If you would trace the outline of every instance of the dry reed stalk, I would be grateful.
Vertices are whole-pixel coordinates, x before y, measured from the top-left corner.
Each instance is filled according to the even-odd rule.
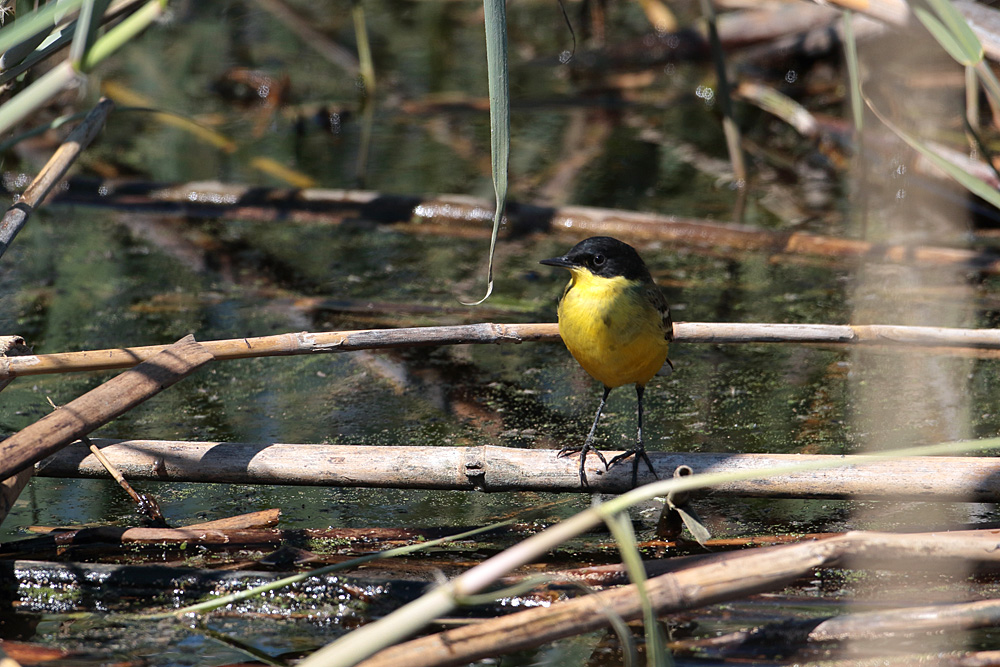
[[[92,431],[175,383],[212,359],[212,355],[189,335],[136,367],[123,373],[65,405],[15,434],[0,442],[0,478],[5,478],[22,470]]]
[[[900,566],[911,567],[914,559],[925,561],[955,560],[1000,563],[1000,531],[970,531],[960,533],[898,535],[894,534],[854,532],[814,542],[762,548],[749,553],[724,554],[710,562],[651,578],[646,583],[647,592],[658,614],[675,612],[730,600],[783,586],[801,576],[810,576],[817,567],[835,566],[846,557],[862,557],[868,566],[884,569]],[[364,667],[376,667],[405,664],[409,667],[440,667],[465,664],[478,659],[536,647],[561,638],[605,628],[610,625],[608,614],[613,613],[626,620],[641,619],[642,613],[635,585],[630,585],[541,608],[537,608],[420,638],[385,649],[359,664]]]
[[[387,349],[405,347],[479,343],[484,344],[517,343],[540,340],[559,341],[557,327],[553,324],[475,324],[471,325],[331,332],[306,332],[249,338],[209,341],[200,343],[219,360],[353,351],[367,349]],[[165,345],[149,346],[31,356],[24,361],[0,360],[0,378],[48,373],[88,370],[107,370],[132,366],[162,351]]]
[[[199,183],[166,185],[150,183],[103,183],[88,187],[80,185],[60,194],[53,202],[160,214],[226,219],[337,224],[347,219],[364,219],[386,224],[399,224],[416,232],[487,237],[494,204],[485,200],[459,195],[420,197],[364,191],[311,189],[265,191],[247,186]],[[899,263],[924,263],[934,265],[956,265],[987,273],[1000,273],[1000,256],[991,252],[935,246],[883,245],[866,241],[823,236],[803,232],[764,230],[752,226],[673,216],[580,206],[546,207],[509,201],[506,210],[509,233],[562,232],[577,238],[595,234],[614,235],[633,242],[652,241],[668,242],[701,247],[727,247],[747,251],[800,254]]]
[[[586,467],[590,489],[581,488],[575,457],[557,458],[553,450],[512,448],[495,446],[464,447],[238,443],[95,439],[105,455],[130,479],[217,483],[302,485],[453,490],[620,493],[631,488],[631,469],[622,465],[605,472],[596,457]],[[796,473],[748,481],[736,481],[713,486],[713,495],[783,498],[879,498],[944,501],[995,502],[1000,498],[1000,459],[991,457],[916,457],[851,465],[865,460],[859,456],[648,452],[660,479],[668,479],[679,465],[689,465],[696,473],[768,470],[780,465],[831,460],[843,461],[843,466],[828,470]],[[106,478],[106,471],[83,444],[69,446],[36,466],[37,476]],[[644,470],[640,483],[653,478]]]
[[[102,98],[77,127],[71,132],[24,192],[18,201],[8,209],[0,222],[0,258],[4,254],[33,211],[39,207],[53,188],[65,175],[69,168],[80,154],[93,140],[103,127],[107,117],[114,108],[114,103],[106,98]]]
[[[219,360],[430,346],[468,344],[516,344],[524,342],[556,342],[560,340],[557,325],[553,323],[481,324],[328,332],[302,332],[259,337],[208,341],[200,343]],[[878,325],[778,324],[764,323],[708,323],[680,322],[674,324],[674,341],[678,343],[787,343],[832,345],[917,346],[943,353],[968,354],[970,350],[1000,350],[1000,330]],[[164,345],[136,347],[0,358],[0,379],[40,374],[107,370],[130,367],[164,350]]]
[[[0,481],[0,525],[4,521],[17,499],[32,477],[33,468],[25,468],[16,474]],[[9,357],[30,354],[31,350],[26,344],[23,338],[19,336],[0,336],[0,357]],[[13,378],[0,379],[0,392],[12,382]]]

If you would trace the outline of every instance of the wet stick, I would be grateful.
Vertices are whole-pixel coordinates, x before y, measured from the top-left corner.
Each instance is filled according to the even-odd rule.
[[[178,381],[213,359],[212,354],[189,335],[154,356],[134,369],[125,372],[58,409],[0,443],[0,478],[7,477],[29,466],[120,415]]]
[[[138,513],[146,515],[148,521],[153,525],[161,527],[167,527],[166,521],[162,514],[158,503],[153,496],[136,491],[115,466],[87,436],[82,436],[82,440],[87,446],[93,456],[98,460],[108,473],[130,498],[135,505]]]
[[[147,182],[83,184],[53,198],[51,202],[197,218],[334,224],[359,219],[398,225],[401,230],[421,234],[444,234],[458,237],[483,238],[490,233],[482,227],[471,228],[469,222],[487,222],[493,214],[492,202],[463,195],[414,196],[386,194],[372,191],[312,189],[294,190],[253,188],[243,185],[180,183],[169,186]],[[578,239],[588,235],[613,235],[634,244],[649,241],[670,242],[698,248],[725,248],[781,254],[902,263],[964,266],[988,273],[1000,273],[1000,255],[993,252],[937,246],[886,245],[862,240],[819,235],[805,232],[763,230],[753,226],[659,214],[582,206],[551,207],[508,201],[504,213],[509,230],[521,234],[531,232],[561,232]],[[972,169],[968,158],[962,157],[965,168]],[[968,243],[966,238],[957,238],[955,243]]]

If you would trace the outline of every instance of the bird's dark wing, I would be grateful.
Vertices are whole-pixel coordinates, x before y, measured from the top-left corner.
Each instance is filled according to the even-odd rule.
[[[673,324],[669,306],[659,287],[655,284],[651,284],[646,287],[646,295],[648,299],[656,308],[661,316],[662,327],[664,332],[664,338],[669,341],[673,339]]]

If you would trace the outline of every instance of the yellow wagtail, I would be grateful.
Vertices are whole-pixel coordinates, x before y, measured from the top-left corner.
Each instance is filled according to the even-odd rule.
[[[636,483],[640,456],[656,477],[655,471],[645,451],[642,434],[643,396],[646,383],[667,363],[668,343],[672,338],[672,322],[668,304],[635,249],[612,237],[593,237],[582,241],[561,257],[543,260],[541,264],[566,268],[572,274],[558,305],[558,321],[561,337],[572,355],[589,374],[603,384],[604,392],[591,429],[583,445],[564,447],[557,456],[580,452],[579,472],[582,485],[587,488],[585,465],[587,453],[593,448],[607,469],[633,455],[633,487]],[[638,406],[637,445],[607,462],[600,451],[591,446],[595,431],[610,392],[615,387],[635,383]]]

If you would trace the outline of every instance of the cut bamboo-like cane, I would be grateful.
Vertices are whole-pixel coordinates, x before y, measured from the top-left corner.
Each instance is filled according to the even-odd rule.
[[[1000,562],[1000,551],[996,550],[999,534],[995,531],[969,531],[952,533],[903,535],[855,532],[816,542],[757,549],[751,552],[728,554],[704,564],[651,578],[646,583],[647,592],[658,613],[669,613],[725,601],[780,587],[800,576],[810,575],[816,567],[831,566],[848,556],[853,559],[862,553],[868,565],[881,568],[892,568],[900,560],[911,566],[913,560],[969,560],[975,562]],[[558,639],[607,627],[609,611],[626,620],[640,619],[642,613],[635,585],[631,585],[540,608],[533,609],[424,637],[385,649],[359,664],[364,667],[377,667],[405,664],[409,667],[437,667],[466,664],[480,658],[535,647]]]
[[[52,189],[65,175],[67,171],[79,155],[92,141],[103,127],[107,117],[114,108],[114,103],[105,98],[99,102],[84,119],[67,137],[15,204],[8,209],[0,222],[0,256],[2,256],[33,211],[41,204]]]
[[[304,332],[249,338],[201,342],[218,360],[353,351],[359,350],[476,343],[484,344],[516,343],[538,340],[559,340],[556,324],[475,324],[471,325],[331,332]],[[132,366],[163,350],[167,346],[150,346],[32,356],[16,361],[0,359],[0,378],[15,376],[86,370],[107,370]]]
[[[138,440],[122,441],[94,439],[106,456],[130,479],[193,482],[496,491],[589,492],[619,493],[631,488],[631,467],[619,465],[606,472],[594,456],[586,468],[590,489],[581,489],[576,458],[558,458],[553,450],[529,450],[503,447],[367,446],[305,444],[259,444]],[[727,483],[712,487],[714,495],[816,498],[880,498],[982,502],[1000,501],[1000,459],[984,457],[924,457],[876,462],[852,467],[852,456],[648,452],[661,480],[670,477],[678,465],[688,465],[697,473],[760,469],[807,461],[840,460],[845,464],[835,469]],[[107,472],[83,444],[74,444],[36,465],[36,476],[107,478]],[[653,480],[647,470],[640,482]]]
[[[195,341],[192,336],[187,336],[135,368],[121,374],[54,411],[33,424],[0,442],[0,478],[5,478],[35,463],[118,416],[183,378],[212,359],[212,355]]]
[[[499,344],[560,341],[556,323],[481,324],[328,332],[302,332],[259,337],[208,341],[201,343],[217,360],[356,351],[366,349],[382,349],[463,344]],[[854,325],[743,323],[682,323],[674,323],[674,343],[784,343],[845,345],[858,344],[881,346],[922,346],[945,354],[950,346],[957,353],[967,353],[969,349],[1000,350],[1000,329],[971,329],[882,325]],[[0,379],[38,374],[107,370],[133,366],[166,349],[163,345],[0,358]]]
[[[151,213],[238,220],[315,222],[331,224],[359,218],[381,223],[411,225],[417,230],[435,229],[458,235],[488,235],[494,207],[489,201],[458,195],[421,197],[365,191],[311,189],[293,190],[265,190],[244,186],[202,182],[168,185],[148,183],[102,183],[97,186],[72,187],[52,202],[103,207]],[[553,208],[508,201],[506,216],[510,233],[565,232],[576,238],[596,234],[618,236],[631,242],[654,241],[745,250],[893,262],[961,266],[988,273],[1000,273],[1000,255],[963,248],[877,244],[864,240],[838,238],[801,232],[764,230],[752,226],[658,214],[579,206]]]

